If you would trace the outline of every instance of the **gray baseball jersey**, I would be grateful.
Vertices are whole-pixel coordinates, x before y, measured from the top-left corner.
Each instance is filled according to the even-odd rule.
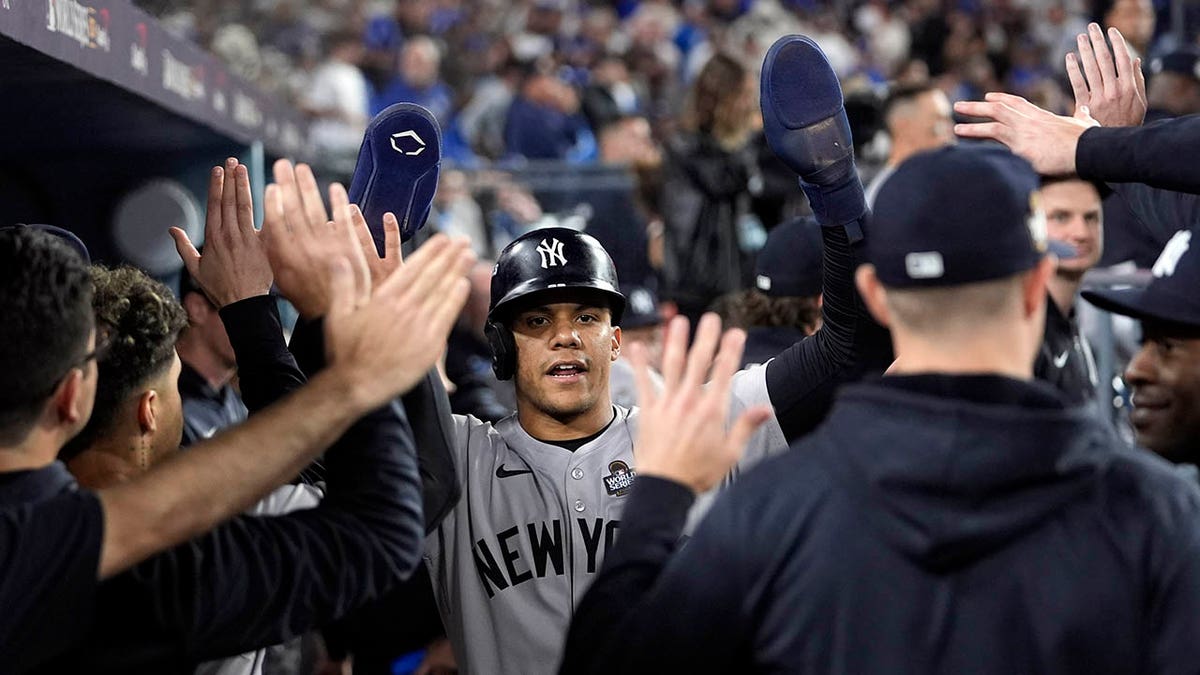
[[[455,416],[456,467],[463,489],[459,503],[427,541],[426,556],[441,614],[463,673],[529,675],[556,673],[566,633],[576,604],[582,598],[619,531],[621,514],[635,474],[633,449],[639,410],[617,407],[614,422],[596,438],[572,452],[534,439],[519,426],[515,415],[492,425],[471,417]],[[763,365],[739,372],[733,380],[730,419],[752,406],[770,404]],[[735,473],[788,445],[774,417],[757,432]],[[713,492],[699,498],[689,521],[693,525],[712,503]]]

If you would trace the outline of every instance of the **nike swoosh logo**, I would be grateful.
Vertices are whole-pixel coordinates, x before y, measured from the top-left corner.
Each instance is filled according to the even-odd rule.
[[[499,478],[504,478],[522,475],[525,474],[532,474],[532,470],[528,469],[524,470],[506,470],[503,464],[497,467],[495,475]]]
[[[1068,360],[1069,354],[1069,350],[1053,358],[1054,365],[1058,368],[1063,368]]]

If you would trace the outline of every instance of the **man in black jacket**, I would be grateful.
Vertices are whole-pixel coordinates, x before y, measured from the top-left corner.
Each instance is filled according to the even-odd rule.
[[[720,478],[747,426],[739,423],[731,434],[690,432],[711,422],[700,414],[713,394],[688,391],[706,364],[693,353],[683,385],[668,371],[666,392],[649,412],[639,439],[639,476],[625,512],[620,538],[574,618],[562,672],[1068,673],[1190,672],[1200,656],[1200,488],[1155,457],[1123,448],[1082,410],[1072,408],[1051,388],[1032,381],[1032,362],[1041,342],[1046,286],[1054,265],[1029,204],[1038,179],[1028,165],[1002,149],[959,148],[927,152],[904,163],[881,192],[857,285],[873,315],[890,326],[899,359],[891,377],[842,391],[828,421],[785,455],[769,461],[729,489],[688,543],[671,556],[694,490]],[[724,348],[709,390],[727,391]],[[677,349],[666,360],[683,361]]]

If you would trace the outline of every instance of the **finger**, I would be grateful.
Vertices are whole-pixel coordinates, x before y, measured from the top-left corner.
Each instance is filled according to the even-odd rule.
[[[1139,101],[1145,103],[1146,99],[1146,86],[1145,75],[1142,66],[1142,58],[1137,58],[1134,63],[1134,68],[1135,80]]]
[[[985,101],[1000,104],[1008,109],[1001,110],[1002,116],[996,119],[1014,124],[1019,124],[1039,115],[1046,116],[1054,115],[1032,103],[1023,97],[1003,92],[987,92],[985,96]]]
[[[1112,46],[1113,58],[1115,62],[1117,76],[1120,84],[1124,87],[1136,86],[1136,76],[1133,71],[1134,67],[1134,61],[1124,38],[1118,29],[1110,26],[1108,33]]]
[[[339,182],[333,182],[329,187],[330,208],[335,222],[339,228],[344,228],[349,229],[351,226],[350,214],[348,209],[349,203],[349,199],[345,189]]]
[[[254,236],[255,234],[252,190],[250,184],[248,170],[245,165],[240,165],[235,169],[237,225],[238,232],[244,236]]]
[[[266,186],[264,194],[264,218],[261,232],[268,246],[273,247],[279,243],[280,238],[287,230],[286,220],[283,214],[283,207],[281,199],[280,187],[273,183]]]
[[[224,166],[214,166],[210,174],[210,180],[206,206],[206,214],[205,235],[206,239],[216,235],[221,225],[221,202],[223,190],[224,174]]]
[[[1091,41],[1088,35],[1082,33],[1077,35],[1077,46],[1080,60],[1090,91],[1098,96],[1103,90],[1104,85],[1103,79]]]
[[[640,342],[633,342],[628,351],[628,356],[634,374],[635,388],[639,405],[644,410],[648,409],[654,405],[658,398],[658,393],[652,382],[649,372],[649,365],[647,352],[645,346]]]
[[[719,350],[713,364],[711,380],[712,387],[719,391],[723,390],[727,393],[721,395],[721,399],[726,397],[733,376],[740,368],[746,337],[745,332],[739,329],[729,329],[721,338]]]
[[[446,235],[435,235],[416,251],[399,274],[393,274],[381,284],[377,292],[399,298],[415,297],[422,301],[427,300],[427,295],[438,282],[438,276],[446,271],[444,266],[453,260],[451,249],[455,246]]]
[[[1017,120],[1018,116],[1010,107],[1001,103],[989,101],[961,101],[954,104],[955,112],[972,117],[991,119],[1003,124],[1011,124]]]
[[[347,203],[340,207],[342,213],[340,222],[345,223],[335,235],[344,238],[346,243],[346,249],[350,254],[349,260],[356,274],[360,292],[369,297],[372,287],[371,272],[366,253],[362,248],[358,239],[351,212],[354,207]]]
[[[221,234],[226,235],[237,233],[238,217],[236,197],[236,169],[238,165],[236,158],[226,158],[222,188],[221,211]]]
[[[290,162],[284,158],[276,162],[274,166],[274,176],[278,189],[284,216],[289,231],[299,231],[299,228],[310,228],[303,206],[303,202],[300,194],[295,170]]]
[[[719,317],[714,313],[709,312],[703,315],[697,326],[692,348],[688,355],[687,364],[683,384],[684,390],[690,390],[698,387],[706,381],[708,373],[712,365],[714,356],[721,337],[721,323]]]
[[[359,208],[354,203],[347,206],[351,222],[351,226],[356,237],[360,248],[363,252],[364,256],[369,260],[378,259],[379,254],[364,216]]]
[[[682,378],[686,361],[689,323],[685,316],[676,316],[668,323],[663,343],[662,374],[664,383],[663,390],[664,396],[668,396],[677,389]]]
[[[760,426],[769,420],[773,414],[771,408],[764,406],[757,406],[742,413],[735,422],[727,438],[727,446],[740,458],[751,438]]]
[[[956,135],[966,138],[988,139],[995,140],[1008,145],[1011,137],[1011,129],[1003,124],[992,122],[976,123],[956,124],[953,129]]]
[[[335,320],[350,314],[357,306],[355,283],[352,271],[348,262],[343,258],[337,258],[329,262],[329,284],[330,304],[327,314],[327,321]]]
[[[394,213],[386,212],[383,218],[385,258],[398,264],[403,261],[402,244],[399,223]]]
[[[187,271],[194,278],[196,278],[199,270],[200,254],[193,244],[185,231],[177,227],[171,227],[168,232],[174,241],[177,252],[182,260]]]
[[[1100,71],[1104,90],[1110,94],[1115,94],[1118,86],[1116,71],[1114,67],[1112,55],[1109,49],[1102,29],[1097,23],[1091,23],[1088,28],[1088,34]]]
[[[1069,52],[1066,56],[1066,68],[1068,76],[1072,89],[1076,105],[1083,105],[1089,102],[1089,93],[1086,80],[1080,67],[1078,58],[1073,52]]]
[[[316,179],[311,169],[307,164],[301,163],[296,166],[295,174],[307,221],[311,227],[320,227],[329,221]]]

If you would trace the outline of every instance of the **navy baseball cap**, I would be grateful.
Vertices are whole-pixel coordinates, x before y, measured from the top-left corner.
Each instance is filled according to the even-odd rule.
[[[78,236],[71,232],[63,228],[52,225],[32,223],[30,224],[19,223],[15,225],[0,227],[0,230],[5,230],[19,228],[29,228],[39,230],[57,236],[78,253],[86,264],[91,264],[90,254],[86,246]]]
[[[761,292],[772,297],[809,297],[821,294],[823,244],[819,224],[812,217],[801,217],[783,223],[772,229],[763,247],[757,255],[755,271],[755,286]]]
[[[1153,279],[1146,287],[1083,291],[1083,297],[1098,308],[1144,321],[1151,321],[1191,331],[1200,330],[1200,244],[1193,231],[1184,230],[1176,233],[1164,248],[1152,269]]]
[[[626,296],[626,305],[620,324],[623,329],[633,329],[657,326],[663,324],[663,317],[659,309],[658,295],[648,285],[621,285],[621,292]]]
[[[1155,59],[1151,62],[1151,72],[1155,74],[1167,72],[1183,75],[1200,82],[1200,51],[1190,48],[1184,48]]]
[[[920,153],[900,164],[878,193],[866,240],[866,260],[874,265],[880,282],[889,287],[937,287],[967,284],[1011,276],[1032,269],[1047,252],[1058,252],[1047,239],[1045,217],[1036,204],[1039,177],[1029,163],[1002,147],[974,145],[956,145]]]

